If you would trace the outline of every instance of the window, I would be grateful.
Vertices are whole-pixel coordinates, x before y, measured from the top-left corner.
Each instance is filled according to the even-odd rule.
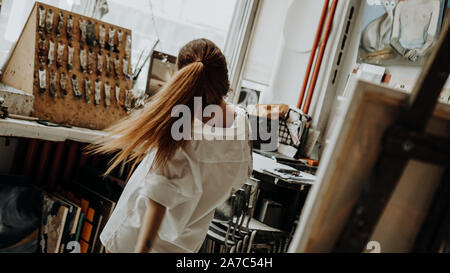
[[[232,86],[235,88],[240,80],[241,68],[246,53],[248,41],[253,25],[256,10],[259,0],[152,0],[41,0],[41,2],[88,16],[116,25],[131,29],[133,34],[132,55],[132,63],[135,69],[143,64],[158,40],[155,50],[176,56],[180,48],[189,41],[198,38],[206,38],[212,40],[224,51],[229,63]],[[0,66],[4,65],[14,44],[17,40],[32,8],[35,1],[23,0],[3,0],[3,7],[0,16]],[[145,92],[149,61],[146,62],[135,85],[135,91],[138,96]]]
[[[198,38],[206,38],[212,40],[220,47],[224,49],[230,25],[236,5],[236,0],[173,0],[169,1],[161,0],[134,0],[130,1],[114,0],[108,0],[108,13],[101,18],[103,21],[131,29],[133,34],[133,43],[132,62],[135,68],[143,62],[157,41],[160,41],[154,49],[172,55],[177,56],[179,50],[183,45],[192,40]],[[136,95],[142,94],[145,90],[146,78],[148,70],[148,61],[142,71],[135,86]]]

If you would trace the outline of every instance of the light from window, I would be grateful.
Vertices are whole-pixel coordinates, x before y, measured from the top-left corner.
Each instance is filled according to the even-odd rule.
[[[193,39],[202,38],[206,38],[211,40],[217,44],[220,48],[224,48],[237,0],[173,0],[169,1],[165,0],[133,0],[129,1],[115,0],[108,1],[109,13],[104,16],[102,20],[112,24],[118,25],[132,30],[133,34],[133,47],[132,60],[135,65],[143,50],[149,50],[159,37],[159,43],[155,50],[172,55],[177,56],[179,49],[185,44]],[[143,92],[145,88],[148,68],[148,62],[141,74],[135,87],[135,92]]]

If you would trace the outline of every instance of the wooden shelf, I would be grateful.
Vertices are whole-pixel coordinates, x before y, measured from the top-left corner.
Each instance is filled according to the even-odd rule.
[[[53,127],[45,126],[33,121],[26,121],[8,118],[9,119],[0,119],[0,136],[7,137],[19,137],[59,142],[63,142],[67,140],[75,141],[85,143],[91,143],[98,138],[107,135],[102,131],[74,127],[70,128],[60,127]]]

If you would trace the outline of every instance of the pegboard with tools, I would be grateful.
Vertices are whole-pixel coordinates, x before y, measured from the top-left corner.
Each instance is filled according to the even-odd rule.
[[[33,116],[56,123],[101,130],[124,117],[131,110],[134,99],[132,88],[131,69],[131,57],[132,35],[131,30],[116,26],[37,2],[36,2],[17,43],[5,67],[2,77],[3,83],[34,95],[34,103]]]

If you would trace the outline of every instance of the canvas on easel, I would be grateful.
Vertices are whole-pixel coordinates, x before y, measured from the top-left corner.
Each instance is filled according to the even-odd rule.
[[[393,123],[408,100],[408,93],[360,81],[353,89],[346,113],[338,122],[337,129],[333,135],[324,153],[318,173],[317,181],[313,186],[302,213],[298,228],[289,251],[298,252],[327,252],[331,251],[357,200],[365,180],[369,177],[382,148],[382,138],[384,133]],[[371,239],[380,243],[383,252],[406,252],[410,251],[426,215],[435,191],[438,186],[444,171],[442,167],[432,165],[412,160],[407,167],[373,234]],[[438,104],[433,117],[428,126],[427,132],[446,137],[450,137],[450,105],[444,104]]]

